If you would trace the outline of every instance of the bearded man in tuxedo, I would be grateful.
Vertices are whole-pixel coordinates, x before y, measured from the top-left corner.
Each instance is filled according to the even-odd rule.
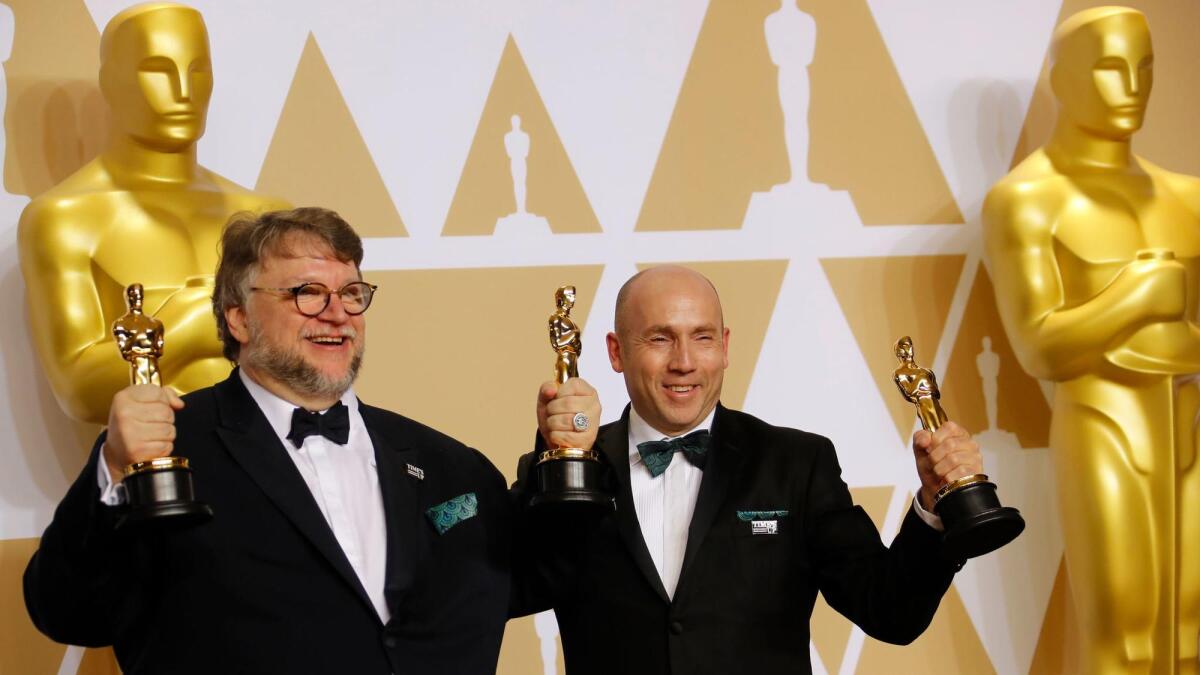
[[[225,381],[182,397],[155,384],[130,386],[114,396],[107,430],[96,443],[88,463],[60,505],[24,575],[26,604],[36,626],[54,640],[84,646],[112,645],[124,673],[137,674],[287,673],[388,675],[392,673],[471,674],[494,672],[510,599],[511,508],[504,478],[482,454],[424,425],[359,401],[352,388],[364,355],[367,310],[377,289],[361,278],[362,241],[336,213],[316,207],[237,218],[224,231],[213,305],[226,357],[239,365]],[[113,527],[126,508],[120,476],[125,465],[171,454],[189,459],[198,501],[212,505],[213,519],[189,528],[137,533]]]

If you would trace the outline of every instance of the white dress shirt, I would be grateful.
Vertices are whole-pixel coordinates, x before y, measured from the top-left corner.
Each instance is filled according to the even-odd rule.
[[[631,487],[634,506],[644,541],[669,597],[673,597],[679,578],[687,543],[688,531],[697,500],[703,472],[684,457],[674,457],[665,471],[657,477],[652,477],[636,447],[641,442],[667,440],[671,438],[653,429],[631,406],[628,435]],[[711,429],[715,409],[702,422],[680,436],[699,429]]]
[[[667,437],[652,427],[630,406],[628,438],[631,488],[635,510],[644,541],[669,597],[673,598],[679,579],[691,521],[695,508],[704,472],[683,457],[675,457],[664,472],[657,477],[653,477],[641,458],[636,446],[641,442],[667,440],[678,436]],[[918,516],[938,532],[943,530],[941,518],[926,511],[914,496],[913,504]],[[715,409],[701,423],[679,435],[680,437],[699,429],[711,430]]]
[[[387,536],[385,515],[375,459],[374,448],[358,408],[358,401],[352,389],[343,394],[340,401],[348,407],[350,427],[348,442],[343,447],[318,434],[307,436],[298,449],[287,438],[295,405],[275,395],[255,382],[240,370],[239,376],[295,465],[383,623],[387,623],[391,617],[384,596]],[[120,483],[114,486],[102,457],[99,463],[99,481],[102,501],[110,505],[124,502]]]

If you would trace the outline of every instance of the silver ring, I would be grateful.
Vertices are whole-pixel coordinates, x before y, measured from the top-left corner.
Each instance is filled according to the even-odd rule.
[[[589,418],[584,412],[578,412],[573,416],[572,423],[573,427],[576,432],[581,432],[586,431],[589,427]]]

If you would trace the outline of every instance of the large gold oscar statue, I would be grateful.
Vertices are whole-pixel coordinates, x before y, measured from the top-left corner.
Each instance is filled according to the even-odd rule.
[[[1056,382],[1050,440],[1055,460],[1068,573],[1079,624],[1078,673],[1196,673],[1200,617],[1200,472],[1196,465],[1200,329],[1196,324],[1200,295],[1200,179],[1171,173],[1132,154],[1131,138],[1143,123],[1152,83],[1153,53],[1146,17],[1129,8],[1104,7],[1083,11],[1064,22],[1053,36],[1051,83],[1060,108],[1052,139],[993,188],[984,206],[985,241],[1001,316],[1020,363],[1033,375]]]
[[[162,383],[184,393],[213,383],[227,376],[231,365],[223,358],[210,303],[221,229],[232,212],[287,208],[287,203],[250,192],[198,165],[195,144],[203,133],[213,84],[207,33],[201,15],[193,9],[173,3],[135,5],[111,19],[101,38],[100,89],[112,113],[107,149],[71,176],[30,203],[21,216],[18,233],[20,262],[27,292],[31,328],[39,356],[60,405],[73,419],[104,424],[112,395],[129,383],[127,365],[113,357],[111,323],[125,313],[125,287],[138,280],[145,284],[145,310],[166,324],[173,357],[162,366]]]

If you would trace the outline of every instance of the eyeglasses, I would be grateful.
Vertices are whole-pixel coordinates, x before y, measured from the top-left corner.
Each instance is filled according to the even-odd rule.
[[[286,292],[293,296],[298,311],[305,316],[314,317],[319,315],[328,307],[331,295],[336,293],[339,297],[346,313],[350,315],[359,315],[365,312],[370,305],[378,286],[360,281],[348,283],[335,292],[323,284],[315,282],[305,283],[291,288],[251,287],[251,291],[263,291]]]

